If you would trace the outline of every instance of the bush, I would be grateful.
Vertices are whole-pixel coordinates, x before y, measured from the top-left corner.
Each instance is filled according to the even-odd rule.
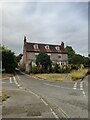
[[[87,70],[85,69],[79,69],[79,70],[71,72],[71,77],[73,81],[81,79],[82,80],[83,80],[87,73]]]
[[[36,66],[32,66],[32,73],[35,74],[37,73],[37,67]]]
[[[70,68],[67,66],[61,66],[60,69],[60,73],[70,73]]]
[[[52,64],[51,71],[53,73],[59,73],[60,72],[60,68],[58,64]]]

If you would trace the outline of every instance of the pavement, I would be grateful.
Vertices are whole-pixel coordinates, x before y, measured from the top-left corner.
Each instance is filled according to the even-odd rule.
[[[15,77],[9,78],[2,80],[2,86],[3,90],[6,90],[11,97],[5,102],[3,104],[2,110],[2,114],[3,118],[56,118],[54,119],[61,118],[66,118],[64,119],[73,118],[88,118],[88,78],[86,77],[83,81],[73,82],[60,82],[44,80],[39,80],[34,78],[29,75],[24,74],[19,72],[17,72]]]

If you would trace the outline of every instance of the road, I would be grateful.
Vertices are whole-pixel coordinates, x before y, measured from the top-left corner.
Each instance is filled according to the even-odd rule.
[[[28,97],[24,95],[26,94],[27,93],[24,93],[26,89],[28,95],[28,91],[29,92],[39,101],[41,100],[44,104],[46,107],[47,105],[51,112],[50,114],[46,114],[46,117],[44,114],[44,118],[48,118],[49,115],[51,115],[51,117],[60,118],[66,118],[64,119],[73,118],[88,118],[88,79],[86,78],[85,77],[84,81],[72,82],[57,82],[45,80],[38,80],[28,75],[17,72],[14,82],[16,81],[18,88],[19,86],[19,91],[15,93],[20,95],[22,93],[24,99],[28,99]],[[12,83],[11,87],[9,83],[7,86],[3,80],[3,89],[8,89],[10,87],[10,89],[16,89],[16,86],[12,86],[14,85]],[[11,82],[13,81],[9,79],[9,82]],[[3,114],[5,110],[6,109],[3,109]],[[20,90],[23,90],[21,93],[20,92]],[[51,114],[52,112],[53,114],[52,116]],[[20,102],[17,103],[20,104]],[[2,115],[5,116],[5,114]],[[46,110],[47,112],[47,109]],[[19,114],[18,115],[19,117]]]

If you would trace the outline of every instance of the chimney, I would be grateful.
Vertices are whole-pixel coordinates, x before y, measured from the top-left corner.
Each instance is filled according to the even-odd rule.
[[[61,50],[64,50],[64,42],[61,42]]]
[[[24,43],[26,43],[26,36],[24,36]]]

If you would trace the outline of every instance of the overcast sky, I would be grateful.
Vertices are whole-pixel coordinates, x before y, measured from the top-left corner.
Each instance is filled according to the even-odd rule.
[[[80,54],[87,56],[88,52],[88,3],[86,2],[22,2],[18,3],[4,3],[2,8],[2,34],[3,44],[9,48],[17,54],[18,54],[23,52],[23,39],[24,35],[27,37],[27,41],[31,42],[35,42],[51,44],[61,44],[61,42],[62,40],[65,44],[65,46],[72,46],[75,51]]]

